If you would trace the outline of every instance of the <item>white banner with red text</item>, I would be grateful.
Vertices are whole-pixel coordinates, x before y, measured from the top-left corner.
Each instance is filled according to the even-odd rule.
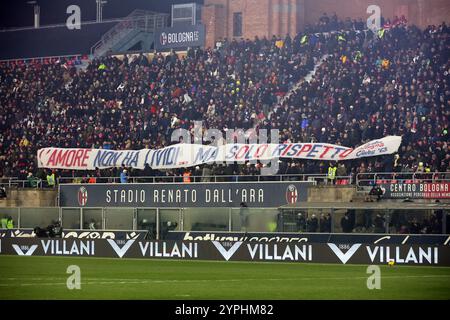
[[[371,141],[354,149],[341,146],[323,143],[294,143],[272,144],[227,144],[220,146],[214,146],[198,144],[177,144],[159,149],[118,150],[76,148],[56,148],[52,147],[39,149],[37,155],[38,166],[44,168],[53,168],[79,170],[93,170],[97,168],[102,169],[114,167],[130,167],[140,169],[144,169],[146,165],[154,169],[166,169],[188,167],[209,163],[244,163],[248,161],[268,161],[279,158],[304,159],[315,160],[338,161],[391,154],[397,152],[401,142],[401,136],[389,136],[384,138]]]

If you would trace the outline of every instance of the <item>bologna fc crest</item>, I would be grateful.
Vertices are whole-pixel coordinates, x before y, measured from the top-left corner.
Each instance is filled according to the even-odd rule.
[[[160,42],[162,45],[166,45],[167,41],[167,34],[164,32],[162,32],[160,36]]]
[[[78,191],[78,202],[80,206],[85,206],[87,202],[88,198],[88,193],[86,188],[84,187],[80,187]]]
[[[292,184],[291,184],[287,187],[286,192],[286,197],[287,203],[296,203],[298,198],[298,192],[296,186]]]

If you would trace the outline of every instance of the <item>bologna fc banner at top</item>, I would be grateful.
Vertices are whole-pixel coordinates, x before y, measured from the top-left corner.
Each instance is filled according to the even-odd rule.
[[[155,42],[154,42],[156,50],[162,50],[176,48],[191,47],[204,46],[205,42],[205,26],[200,24],[198,25],[187,26],[177,27],[169,27],[156,30],[155,35]]]
[[[371,141],[354,149],[325,143],[294,143],[272,144],[227,144],[220,146],[211,146],[199,144],[177,144],[159,149],[123,150],[89,149],[77,148],[45,148],[37,150],[38,167],[80,170],[91,170],[125,166],[140,169],[144,169],[146,165],[154,169],[166,169],[188,167],[209,163],[243,163],[247,161],[268,161],[279,158],[339,161],[396,153],[401,143],[401,136],[389,136],[384,138]]]

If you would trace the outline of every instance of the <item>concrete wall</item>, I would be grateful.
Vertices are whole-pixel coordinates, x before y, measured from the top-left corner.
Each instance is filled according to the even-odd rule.
[[[348,202],[353,199],[356,195],[356,188],[353,186],[316,186],[314,187],[310,187],[308,191],[308,202]]]
[[[47,190],[25,189],[19,189],[17,190],[10,190],[8,193],[8,199],[0,199],[0,207],[51,207],[56,205],[57,190]]]
[[[444,0],[321,0],[205,0],[202,15],[202,20],[206,27],[206,47],[213,47],[216,41],[224,38],[233,39],[233,13],[242,11],[243,21],[243,33],[242,37],[252,39],[256,36],[263,37],[271,37],[275,35],[283,37],[287,34],[294,35],[304,29],[305,24],[315,24],[323,13],[330,15],[336,13],[340,19],[351,18],[362,18],[365,22],[369,16],[366,11],[369,5],[378,5],[384,18],[392,18],[396,15],[398,16],[405,15],[409,23],[417,25],[423,28],[431,24],[437,25],[444,21],[450,22],[450,0]]]
[[[340,18],[363,18],[365,21],[369,15],[366,12],[368,5],[378,5],[381,10],[381,14],[386,18],[391,18],[397,16],[405,15],[409,23],[417,25],[423,28],[431,24],[439,24],[444,21],[448,22],[450,15],[450,1],[446,0],[347,0],[343,1],[327,0],[317,0],[315,1],[305,0],[305,23],[313,24],[317,22],[320,16],[325,12],[328,14],[336,13]]]
[[[270,37],[273,35],[285,36],[287,34],[295,35],[299,27],[301,7],[302,0],[205,0],[202,15],[202,21],[206,28],[206,47],[214,46],[215,42],[224,38],[233,39],[233,13],[241,12],[243,17],[242,32],[242,38],[247,38],[252,39],[256,36],[261,37]]]
[[[205,27],[207,31],[205,41],[208,47],[213,47],[217,39],[222,39],[226,37],[226,31],[225,6],[222,4],[217,4],[211,3],[202,7],[202,20]]]

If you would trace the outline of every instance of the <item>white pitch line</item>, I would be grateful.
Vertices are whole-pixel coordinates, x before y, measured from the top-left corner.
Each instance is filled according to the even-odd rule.
[[[444,245],[447,245],[448,244],[450,240],[450,236],[449,236],[444,243]]]
[[[64,277],[60,277],[44,278],[29,278],[26,277],[22,278],[1,278],[1,280],[13,281],[20,280],[39,281],[60,280],[64,280],[64,281],[68,278]],[[109,281],[113,281],[117,282],[118,281],[140,281],[144,279],[126,278],[98,278],[83,277],[84,280],[99,281],[104,281],[102,280]],[[144,280],[147,281],[149,280]]]
[[[82,285],[100,285],[115,284],[119,283],[122,284],[137,284],[160,283],[185,283],[198,282],[196,283],[205,282],[231,282],[254,281],[259,281],[263,280],[268,281],[304,281],[327,280],[351,280],[368,279],[364,276],[359,277],[323,277],[301,278],[289,278],[249,279],[203,279],[181,280],[153,280],[131,279],[128,281],[91,281],[81,282]],[[394,279],[417,278],[450,278],[450,275],[418,275],[416,276],[382,276],[383,279]],[[22,283],[0,284],[0,287],[29,286],[40,286],[44,285],[48,286],[53,285],[66,285],[66,282],[59,282],[57,283]]]
[[[388,236],[385,236],[378,239],[379,240],[374,241],[374,244],[376,244],[381,241],[385,239],[389,239],[392,237]]]
[[[85,257],[63,256],[58,256],[57,259],[87,259],[92,260],[96,259],[100,260],[121,261],[144,261],[150,264],[154,262],[173,263],[173,262],[177,263],[178,262],[183,263],[187,260],[180,259],[146,258],[124,258],[120,259],[108,257],[96,257],[90,256],[89,258]],[[200,259],[196,260],[188,260],[191,262],[206,264],[248,264],[267,265],[271,265],[271,264],[288,266],[294,264],[294,262],[288,263],[281,261],[235,261],[213,260],[205,260]],[[338,266],[346,268],[350,266],[355,267],[367,267],[367,264],[360,264],[342,265],[334,263],[309,263],[297,261],[297,263],[303,267],[328,266]],[[425,269],[423,268],[432,269],[448,269],[448,266],[424,265],[417,266],[415,265],[401,265],[401,268],[412,268],[416,269],[418,268]],[[30,259],[37,258],[54,258],[54,256],[29,256]],[[22,257],[13,256],[21,259]]]
[[[409,235],[407,236],[406,237],[402,242],[402,244],[405,244],[409,238],[410,236]]]

